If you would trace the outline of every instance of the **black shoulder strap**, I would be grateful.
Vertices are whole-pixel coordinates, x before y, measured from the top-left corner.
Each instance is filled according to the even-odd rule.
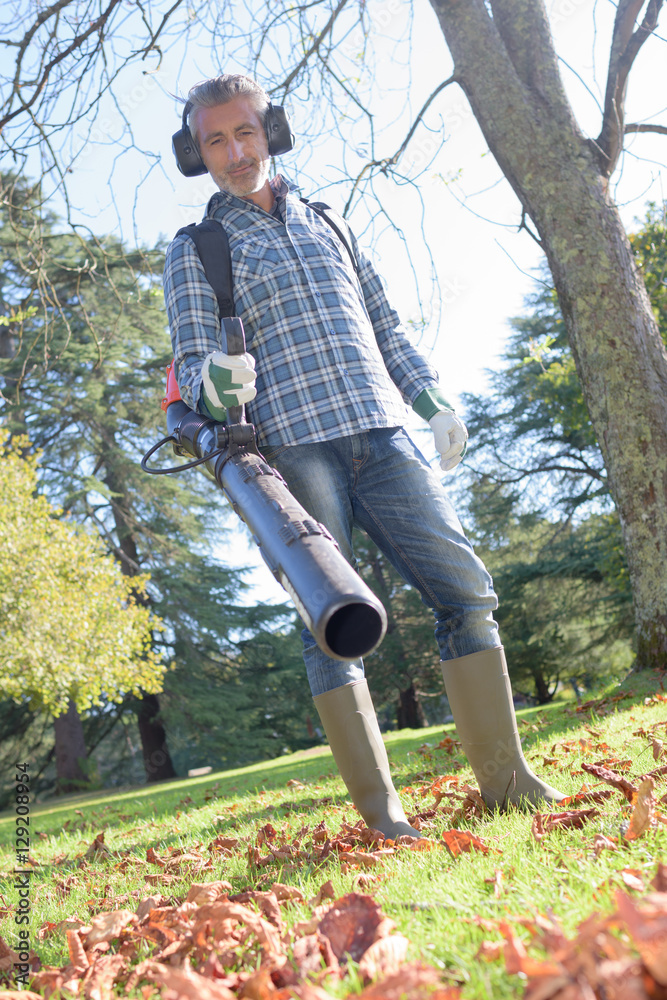
[[[344,245],[349,255],[356,273],[359,274],[359,264],[355,253],[354,253],[350,229],[345,219],[337,212],[324,202],[314,201],[310,201],[305,198],[299,199],[311,208],[329,224]]]
[[[214,220],[205,220],[198,224],[191,224],[178,230],[175,236],[186,235],[192,239],[202,262],[207,280],[212,287],[218,302],[221,318],[235,316],[233,293],[233,283],[231,257],[228,238],[224,227]]]

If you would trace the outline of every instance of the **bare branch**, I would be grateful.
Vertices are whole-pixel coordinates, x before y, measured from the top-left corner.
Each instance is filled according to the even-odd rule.
[[[310,48],[305,51],[303,56],[297,65],[280,85],[274,88],[272,92],[280,91],[284,93],[288,92],[291,85],[306,65],[312,55],[317,53],[325,39],[329,36],[339,15],[348,2],[348,0],[339,0],[329,19],[320,33],[315,39]]]
[[[89,25],[87,30],[74,38],[69,45],[63,49],[52,59],[47,63],[40,79],[36,85],[33,95],[27,102],[23,101],[20,94],[21,86],[15,81],[15,93],[21,101],[20,106],[12,112],[8,112],[0,121],[0,130],[7,124],[23,112],[29,110],[36,101],[48,82],[51,71],[70,54],[80,48],[84,41],[93,34],[99,33],[101,38],[103,30],[113,11],[122,0],[112,0],[104,13]]]
[[[635,133],[641,133],[652,132],[667,135],[667,126],[656,124],[632,124],[624,125],[624,134]]]
[[[396,165],[406,149],[424,115],[433,101],[445,87],[458,81],[456,73],[438,85],[424,103],[404,139],[393,155],[379,159],[374,159],[366,163],[353,182],[343,214],[348,212],[357,190],[364,177],[373,173],[375,167],[386,174],[389,168]]]
[[[649,0],[643,20],[637,29],[633,30],[645,0],[620,0],[615,20],[607,79],[603,121],[601,130],[594,147],[598,149],[602,170],[608,177],[614,171],[623,146],[625,103],[629,74],[641,48],[656,26],[663,0]]]

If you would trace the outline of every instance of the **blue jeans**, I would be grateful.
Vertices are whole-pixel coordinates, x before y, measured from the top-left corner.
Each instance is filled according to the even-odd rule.
[[[406,582],[417,589],[424,603],[433,610],[436,622],[435,635],[442,661],[500,646],[500,641],[493,613],[498,604],[490,575],[468,541],[439,478],[402,428],[382,428],[320,443],[262,449],[266,460],[281,473],[293,495],[315,519],[324,524],[335,538],[345,558],[354,565],[351,537],[354,524],[365,530]],[[329,657],[318,648],[309,630],[303,629],[304,657],[312,695],[318,695],[364,677],[364,668],[361,659],[346,663]]]

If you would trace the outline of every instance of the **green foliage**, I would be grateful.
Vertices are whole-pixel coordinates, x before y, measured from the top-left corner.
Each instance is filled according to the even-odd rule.
[[[121,574],[118,564],[104,553],[99,539],[56,517],[58,512],[37,492],[36,459],[7,447],[5,434],[0,439],[0,644],[0,676],[5,695],[27,703],[30,709],[60,715],[72,698],[80,712],[105,700],[120,701],[127,691],[160,691],[165,668],[151,650],[152,632],[161,628],[159,621],[135,599],[147,582],[143,576],[130,581]]]

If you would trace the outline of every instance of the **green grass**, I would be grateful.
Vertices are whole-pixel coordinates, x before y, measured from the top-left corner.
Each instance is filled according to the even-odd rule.
[[[299,886],[307,900],[330,878],[338,896],[357,888],[358,869],[344,872],[336,855],[319,864],[248,866],[247,847],[255,844],[259,828],[270,821],[286,843],[300,830],[305,844],[313,827],[324,819],[330,835],[357,818],[326,747],[235,770],[153,786],[78,795],[31,807],[32,907],[31,942],[44,965],[65,966],[69,959],[63,930],[40,937],[39,929],[67,918],[87,921],[100,910],[135,909],[140,899],[154,893],[173,904],[185,898],[191,883],[227,879],[236,892],[249,888],[268,889],[274,881]],[[522,979],[506,972],[504,962],[476,958],[482,940],[500,941],[499,921],[510,921],[523,939],[530,939],[520,922],[550,913],[570,938],[587,916],[614,910],[614,893],[621,888],[640,899],[643,893],[626,888],[622,871],[631,868],[647,887],[660,861],[667,861],[667,826],[661,825],[634,842],[596,856],[591,849],[596,832],[617,838],[630,809],[617,792],[581,830],[551,832],[540,844],[531,835],[531,816],[517,812],[455,821],[454,825],[480,836],[491,850],[452,857],[443,847],[427,852],[402,851],[368,871],[373,880],[357,890],[371,893],[410,942],[408,961],[421,960],[441,969],[446,979],[461,984],[463,998],[517,997],[522,993]],[[581,770],[581,762],[616,757],[633,761],[625,775],[631,779],[667,761],[654,761],[649,733],[661,734],[667,745],[667,702],[653,697],[662,693],[656,674],[632,676],[606,694],[625,697],[578,713],[570,702],[517,713],[526,756],[536,770],[568,794],[595,782]],[[428,789],[437,776],[450,773],[473,782],[462,755],[438,749],[438,742],[454,728],[439,726],[431,729],[393,733],[386,737],[393,773],[408,815],[434,805]],[[0,934],[14,945],[16,893],[11,877],[0,881]],[[0,814],[0,870],[11,873],[14,866],[14,814]],[[178,849],[195,855],[166,881],[160,881],[163,870],[145,859],[149,847],[160,857]],[[361,987],[353,968],[343,982],[324,981],[324,989],[341,998]],[[209,854],[208,845],[220,834],[238,839],[239,845],[228,858]],[[436,841],[453,823],[441,810],[424,832]],[[285,916],[289,924],[311,915],[308,904],[287,906]],[[96,836],[103,832],[107,854],[85,856]],[[556,758],[557,763],[544,766],[544,757]],[[197,855],[212,865],[202,870]],[[667,791],[664,778],[657,797]],[[302,785],[287,786],[292,778]]]

